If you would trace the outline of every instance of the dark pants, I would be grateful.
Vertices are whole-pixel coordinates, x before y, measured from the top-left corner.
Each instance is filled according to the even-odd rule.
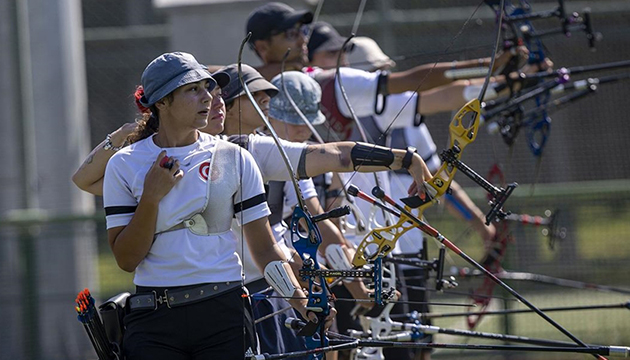
[[[288,329],[283,324],[288,317],[301,318],[294,309],[290,309],[273,317],[264,320],[256,324],[256,330],[260,341],[261,353],[277,354],[283,352],[301,351],[306,349],[305,338],[298,336],[295,330]],[[268,298],[270,299],[253,300],[252,303],[254,318],[257,319],[281,309],[290,306],[286,300],[279,298]],[[280,296],[274,291],[268,291],[263,294],[274,296]],[[297,359],[308,359],[312,358],[311,356],[297,357]]]
[[[427,283],[427,278],[429,275],[428,271],[421,269],[405,269],[397,272],[403,274],[401,278],[404,291],[403,294],[403,300],[419,302],[426,302],[430,301],[428,292],[423,290],[419,290],[404,288],[404,286],[430,287],[434,285]],[[400,313],[408,313],[412,311],[417,311],[421,313],[426,313],[430,312],[429,306],[425,304],[406,304],[401,307]],[[432,350],[420,349],[399,349],[404,350],[409,354],[410,358],[419,358],[420,353],[430,353]],[[433,335],[426,335],[416,342],[429,343],[433,341]],[[431,321],[423,321],[422,324],[427,325],[431,325]]]
[[[243,290],[239,288],[224,294],[192,304],[170,308],[161,305],[157,310],[145,310],[133,311],[124,318],[126,329],[123,344],[123,353],[127,360],[156,360],[237,359],[242,360],[247,349],[251,347],[255,349],[251,318],[251,310],[248,299],[242,297]]]

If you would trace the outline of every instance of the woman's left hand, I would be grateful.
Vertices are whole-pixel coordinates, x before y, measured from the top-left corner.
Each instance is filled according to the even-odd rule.
[[[414,181],[411,185],[408,190],[409,195],[424,194],[426,189],[424,184],[432,178],[432,175],[429,170],[426,164],[423,160],[418,154],[414,154],[411,165],[408,170]]]
[[[303,318],[315,323],[319,323],[319,318],[315,311],[311,310],[306,307],[307,303],[305,293],[307,292],[297,289],[294,294],[294,298],[287,301],[300,313]],[[329,329],[337,313],[336,309],[332,305],[329,309],[329,313],[324,319],[324,329],[327,330]]]

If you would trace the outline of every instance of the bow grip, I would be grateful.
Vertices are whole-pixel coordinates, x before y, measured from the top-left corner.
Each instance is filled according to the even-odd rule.
[[[331,218],[337,218],[350,214],[351,210],[349,206],[345,205],[346,206],[341,206],[333,209],[327,212],[317,215],[313,216],[311,219],[313,223],[315,223]]]

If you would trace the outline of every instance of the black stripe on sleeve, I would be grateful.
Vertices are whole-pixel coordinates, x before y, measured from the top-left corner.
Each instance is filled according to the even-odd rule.
[[[113,206],[109,207],[105,207],[105,210],[106,216],[112,215],[125,214],[135,213],[137,206]]]
[[[248,150],[249,142],[249,135],[232,135],[228,137],[227,141],[232,142],[230,143],[236,144],[243,148],[243,149]]]
[[[420,106],[421,95],[419,92],[417,95],[417,98],[415,106],[416,111],[414,121],[414,126],[417,127],[421,125],[424,121],[424,117],[422,114],[418,113],[419,106]]]
[[[256,206],[265,202],[266,202],[266,194],[262,193],[258,195],[248,199],[240,203],[234,205],[234,212],[235,214],[248,209]]]
[[[306,158],[308,147],[307,145],[302,151],[299,160],[297,174],[298,172],[298,178],[301,180],[308,179],[309,177],[306,172]]]

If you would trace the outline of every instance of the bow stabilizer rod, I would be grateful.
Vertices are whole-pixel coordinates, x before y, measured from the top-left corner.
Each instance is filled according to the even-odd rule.
[[[566,329],[535,306],[516,291],[485,268],[460,249],[437,230],[426,223],[415,217],[412,213],[396,203],[393,199],[386,195],[382,189],[375,187],[372,192],[374,196],[393,206],[408,218],[414,222],[422,231],[433,237],[442,244],[458,255],[470,264],[508,292],[554,327],[576,343],[585,348],[589,346]],[[601,355],[597,354],[595,356],[601,359]]]

